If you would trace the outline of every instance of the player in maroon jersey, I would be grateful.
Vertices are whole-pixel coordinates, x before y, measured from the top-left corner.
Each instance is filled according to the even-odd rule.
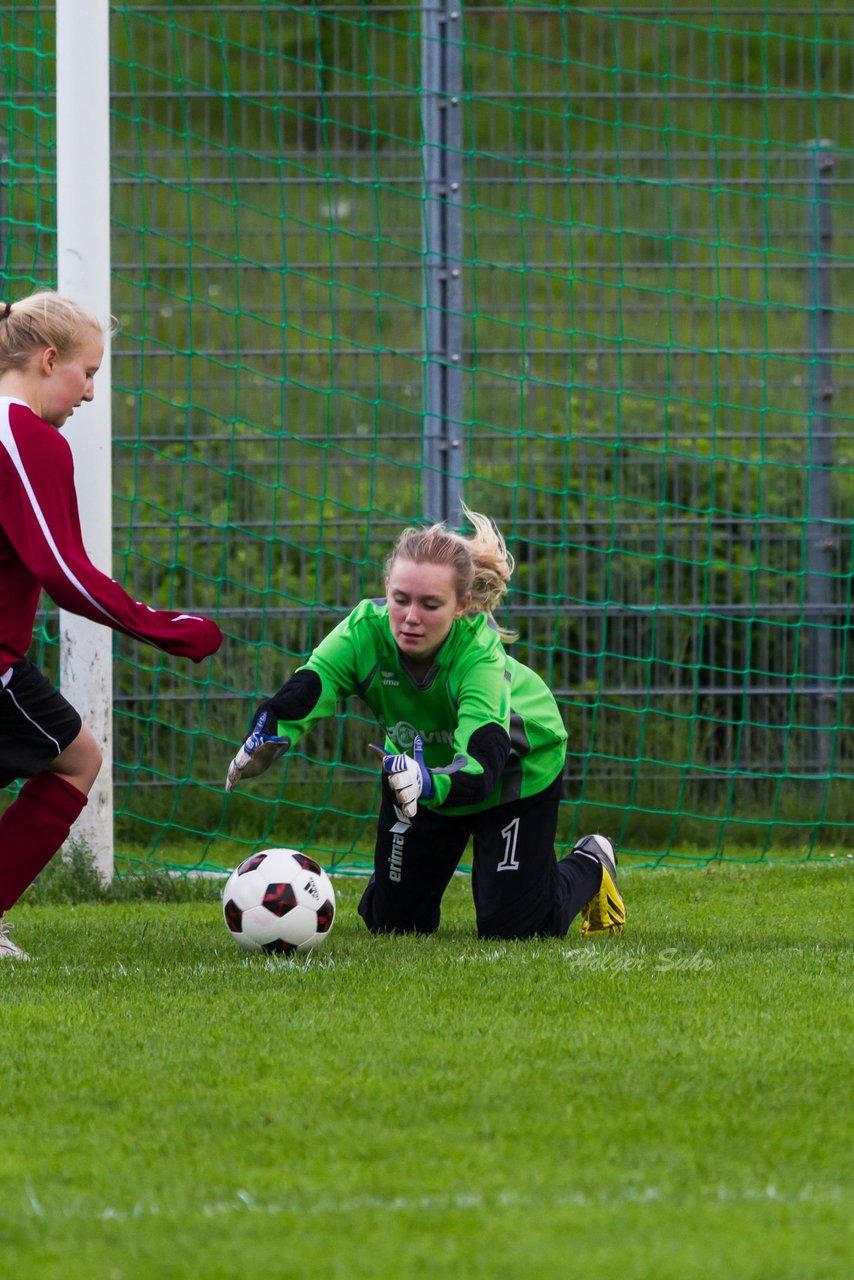
[[[80,716],[27,657],[41,589],[60,607],[170,652],[199,662],[218,650],[223,637],[215,622],[196,615],[154,609],[131,598],[120,585],[91,564],[82,541],[70,447],[59,432],[77,407],[94,398],[93,382],[104,352],[104,329],[99,320],[71,300],[45,290],[13,303],[0,303],[0,788],[19,778],[28,779],[0,819],[0,958],[27,958],[11,940],[3,917],[59,849],[85,805],[102,763],[101,749]]]

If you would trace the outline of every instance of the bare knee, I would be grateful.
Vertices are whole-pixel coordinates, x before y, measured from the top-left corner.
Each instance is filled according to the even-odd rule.
[[[88,795],[97,777],[103,762],[103,753],[87,725],[83,724],[79,733],[72,743],[48,765],[48,771],[60,776],[83,793]]]

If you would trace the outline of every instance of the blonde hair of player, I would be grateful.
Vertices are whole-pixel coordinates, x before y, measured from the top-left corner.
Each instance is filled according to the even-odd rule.
[[[116,322],[111,318],[106,327],[99,319],[72,299],[51,291],[37,291],[15,302],[0,302],[0,372],[25,369],[35,351],[53,347],[61,358],[74,354],[93,330],[103,334],[116,332]]]
[[[454,572],[457,599],[462,600],[469,592],[471,596],[470,613],[485,613],[503,641],[513,641],[518,634],[503,628],[495,621],[494,612],[506,595],[514,567],[514,561],[498,528],[489,517],[471,510],[463,504],[462,512],[476,532],[468,537],[450,530],[440,522],[425,528],[407,528],[400,535],[386,565],[387,575],[397,559],[407,560],[414,563],[449,566]]]

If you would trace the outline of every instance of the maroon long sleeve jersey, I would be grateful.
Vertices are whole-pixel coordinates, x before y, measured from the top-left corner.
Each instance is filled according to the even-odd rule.
[[[154,609],[131,598],[118,583],[97,569],[90,561],[83,544],[75,489],[72,453],[66,439],[21,401],[0,397],[0,672],[24,658],[31,642],[40,593],[42,587],[58,606],[171,653],[199,662],[218,650],[224,637],[216,624],[202,616]]]

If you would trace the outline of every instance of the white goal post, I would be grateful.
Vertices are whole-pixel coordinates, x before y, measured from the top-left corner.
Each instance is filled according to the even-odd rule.
[[[109,0],[56,0],[57,233],[57,289],[106,321],[110,314],[110,141],[109,118]],[[60,686],[64,696],[77,708],[103,750],[104,762],[85,809],[70,835],[89,850],[103,879],[113,878],[112,631],[62,610],[60,614]],[[95,566],[112,574],[111,374],[109,336],[95,387],[95,400],[77,411],[64,432],[72,448],[84,543]]]

